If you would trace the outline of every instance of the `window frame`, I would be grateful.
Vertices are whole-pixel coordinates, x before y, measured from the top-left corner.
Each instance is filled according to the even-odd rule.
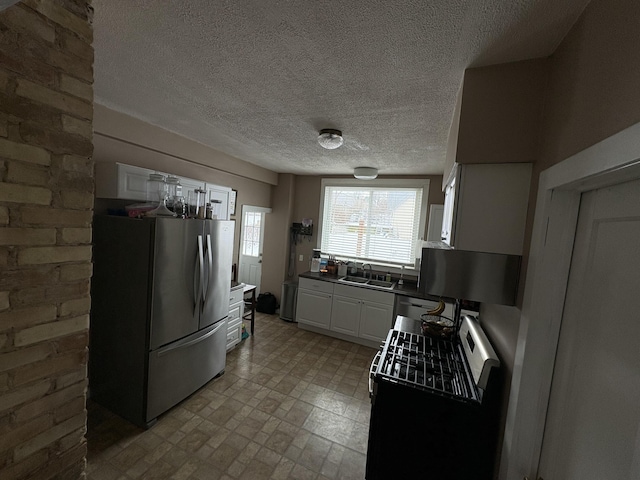
[[[430,179],[425,178],[409,179],[379,179],[363,181],[354,179],[340,178],[322,178],[321,185],[318,227],[317,232],[316,247],[321,248],[323,224],[325,199],[326,187],[356,187],[365,188],[369,187],[374,188],[423,188],[422,197],[420,207],[420,217],[413,264],[404,264],[406,268],[410,270],[419,268],[418,261],[420,257],[422,244],[426,235],[425,231],[427,223],[428,211],[428,199],[429,195]],[[376,261],[375,265],[385,266],[392,270],[396,269],[400,271],[400,266],[396,263],[388,263]],[[347,258],[338,255],[337,259],[347,260]],[[363,260],[356,259],[357,263]]]

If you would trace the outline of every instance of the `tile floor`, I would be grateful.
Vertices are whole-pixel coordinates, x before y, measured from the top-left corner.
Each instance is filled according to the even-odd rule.
[[[87,478],[92,480],[163,479],[251,479],[364,479],[370,405],[368,394],[368,366],[376,350],[298,329],[297,325],[282,321],[275,315],[256,314],[256,336],[247,339],[228,354],[225,374],[209,383],[189,398],[160,417],[155,425],[146,431],[132,425],[94,403],[89,402]]]

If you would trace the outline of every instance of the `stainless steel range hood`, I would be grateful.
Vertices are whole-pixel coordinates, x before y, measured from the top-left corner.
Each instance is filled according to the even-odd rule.
[[[422,256],[420,278],[420,290],[427,294],[494,304],[511,305],[516,305],[521,258],[517,255],[511,255],[479,252],[442,248],[422,248]]]

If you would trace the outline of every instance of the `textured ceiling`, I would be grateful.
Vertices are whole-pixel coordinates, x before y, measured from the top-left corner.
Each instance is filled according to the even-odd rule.
[[[448,133],[456,99],[465,68],[551,55],[589,0],[390,0],[294,1],[277,0],[221,1],[94,0],[95,101],[195,140],[236,157],[278,172],[301,174],[349,174],[355,166],[377,166],[382,174],[442,174]],[[315,140],[321,128],[342,129],[346,144],[337,150],[323,150]]]

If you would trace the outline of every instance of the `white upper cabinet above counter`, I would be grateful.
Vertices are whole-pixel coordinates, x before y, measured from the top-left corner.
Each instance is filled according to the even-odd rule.
[[[159,173],[167,176],[172,174],[116,162],[96,162],[96,198],[128,200],[142,202],[146,201],[147,196],[147,184],[150,174]],[[230,201],[231,188],[185,177],[178,176],[182,188],[182,192],[186,202],[189,193],[197,189],[205,190],[207,203],[219,203],[218,219],[228,220],[230,215]]]
[[[133,200],[146,201],[147,183],[151,170],[139,167],[118,163],[104,162],[96,163],[96,198],[105,198]]]
[[[457,169],[445,191],[445,210],[443,220],[442,241],[460,250],[465,250],[518,255],[522,255],[528,206],[532,167],[531,163],[501,163],[499,164],[473,164],[457,165]]]

